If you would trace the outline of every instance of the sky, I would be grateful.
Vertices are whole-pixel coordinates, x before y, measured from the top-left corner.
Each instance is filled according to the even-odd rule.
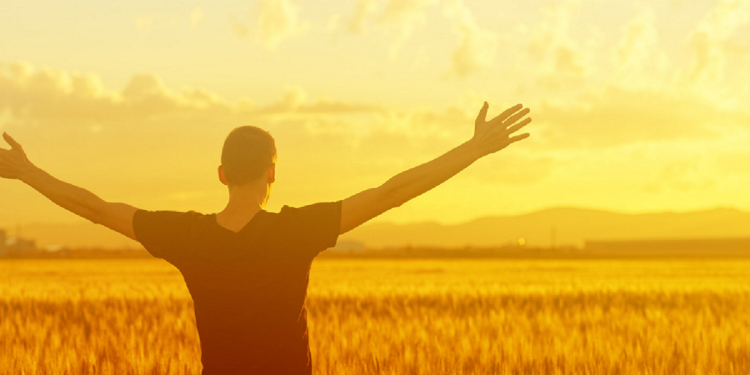
[[[552,207],[586,207],[630,213],[701,210],[717,207],[750,208],[750,37],[750,1],[648,1],[328,0],[158,1],[6,1],[0,2],[0,127],[23,145],[32,162],[57,177],[90,190],[109,201],[125,202],[140,208],[219,212],[228,197],[216,174],[223,138],[236,126],[255,125],[271,131],[278,148],[277,180],[267,210],[338,200],[383,183],[397,173],[430,160],[471,138],[474,118],[486,99],[493,115],[518,102],[532,108],[531,138],[481,160],[442,186],[375,219],[395,223],[434,221],[450,225],[486,216],[519,214]],[[27,223],[70,223],[81,221],[17,181],[0,181],[0,227]]]

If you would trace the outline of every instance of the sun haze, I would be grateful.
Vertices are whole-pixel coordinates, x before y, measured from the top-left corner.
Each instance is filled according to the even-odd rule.
[[[223,139],[235,126],[254,125],[270,131],[278,142],[277,184],[268,209],[339,199],[384,182],[389,176],[437,156],[472,136],[474,117],[485,99],[491,104],[490,115],[518,102],[534,109],[531,140],[479,162],[443,186],[376,220],[404,223],[430,220],[450,224],[486,216],[524,213],[549,207],[572,206],[631,212],[680,211],[726,206],[750,209],[748,161],[750,138],[750,41],[750,3],[733,1],[611,2],[569,1],[494,2],[461,0],[405,1],[361,0],[356,2],[272,0],[189,3],[135,1],[118,10],[107,4],[78,1],[45,4],[14,2],[1,3],[0,44],[0,129],[14,135],[35,163],[61,178],[95,191],[104,198],[147,208],[218,212],[226,197],[216,175]],[[12,227],[19,223],[68,223],[80,220],[19,184],[7,183],[0,198],[0,226]]]

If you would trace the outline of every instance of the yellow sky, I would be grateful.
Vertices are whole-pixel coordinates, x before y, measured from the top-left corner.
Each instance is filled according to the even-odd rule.
[[[233,127],[250,124],[268,129],[276,138],[279,151],[278,179],[268,209],[340,199],[381,183],[396,173],[437,156],[471,137],[473,118],[484,100],[490,101],[492,113],[519,101],[533,108],[532,138],[479,162],[434,191],[382,216],[379,220],[399,222],[433,221],[456,223],[482,216],[521,213],[554,206],[591,207],[628,212],[679,211],[727,206],[750,210],[750,105],[750,1],[558,1],[392,0],[312,1],[290,0],[94,3],[76,0],[65,2],[0,2],[0,127],[21,142],[34,162],[57,177],[88,188],[108,200],[127,202],[145,209],[219,211],[227,198],[215,172],[223,139]],[[0,182],[0,226],[21,222],[69,222],[78,220],[18,182]]]

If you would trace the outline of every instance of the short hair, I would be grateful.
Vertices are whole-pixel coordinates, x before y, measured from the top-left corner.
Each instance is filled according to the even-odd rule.
[[[275,141],[269,132],[254,126],[243,126],[236,128],[230,132],[225,141],[222,149],[221,162],[227,182],[231,185],[243,185],[261,177],[268,167],[276,162],[276,152]]]

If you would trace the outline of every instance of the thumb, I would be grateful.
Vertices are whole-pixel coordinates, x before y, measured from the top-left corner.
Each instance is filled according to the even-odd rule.
[[[6,132],[4,132],[3,135],[3,137],[7,143],[11,146],[11,149],[22,149],[22,146],[17,142]]]
[[[476,120],[476,123],[485,122],[487,113],[488,112],[489,104],[485,101],[481,109],[480,110]]]

